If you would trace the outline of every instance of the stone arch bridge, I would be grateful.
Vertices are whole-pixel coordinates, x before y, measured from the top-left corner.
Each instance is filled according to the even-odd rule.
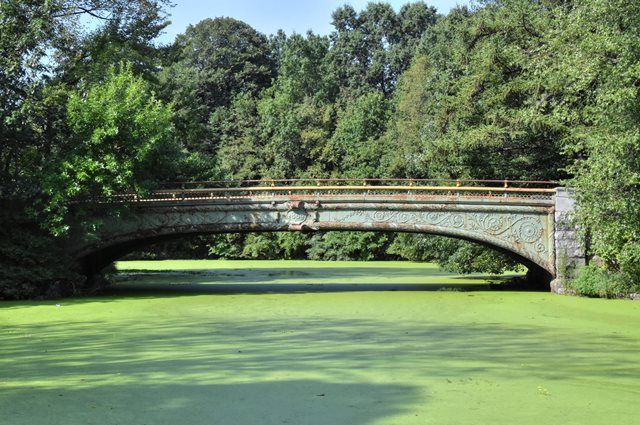
[[[73,224],[68,250],[80,262],[86,274],[92,275],[121,256],[143,245],[185,235],[237,232],[353,230],[372,231],[415,232],[453,237],[480,243],[515,257],[538,275],[550,280],[559,275],[559,265],[562,256],[579,256],[574,233],[568,226],[559,224],[562,217],[571,207],[572,202],[563,189],[544,182],[493,181],[383,180],[322,179],[316,180],[229,181],[223,182],[187,183],[155,191],[143,197],[126,194],[116,196],[109,204],[127,205],[119,214],[103,214],[114,210],[101,201],[93,202],[92,223],[102,223],[90,233],[79,218]]]

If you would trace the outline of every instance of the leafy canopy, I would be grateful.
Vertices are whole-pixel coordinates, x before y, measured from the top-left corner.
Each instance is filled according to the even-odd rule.
[[[154,97],[147,82],[133,74],[131,66],[123,64],[118,69],[111,67],[103,83],[91,87],[84,93],[73,93],[69,96],[67,121],[75,141],[63,155],[59,164],[54,164],[47,182],[47,192],[51,199],[49,209],[58,225],[60,225],[69,200],[75,198],[98,197],[108,199],[117,193],[142,191],[159,179],[171,177],[171,170],[174,165],[172,154],[177,153],[171,108]]]

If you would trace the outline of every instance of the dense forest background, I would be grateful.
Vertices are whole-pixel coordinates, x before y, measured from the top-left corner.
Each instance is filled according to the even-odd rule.
[[[386,3],[371,3],[362,11],[345,5],[332,13],[333,32],[327,36],[312,34],[261,34],[245,23],[229,17],[206,19],[190,27],[170,45],[158,45],[155,40],[167,24],[168,0],[4,0],[0,7],[0,296],[6,298],[61,295],[81,292],[87,288],[63,250],[70,201],[85,196],[108,197],[122,191],[146,192],[161,182],[200,180],[351,177],[450,178],[552,180],[577,189],[579,209],[575,219],[589,237],[591,253],[599,257],[598,273],[635,286],[640,279],[640,3],[626,0],[490,0],[471,8],[459,7],[444,16],[423,2],[408,3],[397,12]],[[515,266],[509,258],[467,242],[424,235],[404,234],[329,232],[322,234],[237,234],[204,236],[151,247],[136,255],[211,258],[404,259],[438,262],[449,270],[498,272]]]

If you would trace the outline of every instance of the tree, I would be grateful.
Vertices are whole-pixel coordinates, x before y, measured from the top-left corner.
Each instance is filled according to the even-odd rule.
[[[555,98],[556,114],[572,124],[572,143],[567,145],[567,150],[575,159],[570,169],[575,174],[569,183],[577,188],[578,209],[576,219],[582,228],[589,231],[591,250],[604,260],[606,267],[613,272],[621,272],[629,282],[640,285],[640,129],[640,47],[637,41],[640,37],[640,4],[633,2],[596,0],[592,1],[577,1],[573,10],[565,16],[564,32],[557,35],[556,41],[561,61],[552,74],[560,87],[564,87],[564,98]]]
[[[230,108],[222,108],[212,116],[212,121],[216,120],[216,126],[221,135],[220,148],[217,153],[222,173],[225,179],[260,179],[263,163],[263,150],[264,142],[260,136],[261,132],[261,124],[258,112],[258,100],[249,93],[243,93],[235,97]]]
[[[371,92],[356,99],[343,110],[339,112],[335,131],[325,151],[325,156],[321,159],[329,166],[335,164],[332,168],[341,177],[361,178],[376,177],[384,177],[386,171],[381,168],[380,158],[384,155],[386,148],[393,148],[389,146],[385,146],[380,142],[380,138],[385,132],[389,116],[390,106],[383,94],[376,92]]]
[[[465,8],[457,8],[425,33],[410,68],[402,75],[394,102],[396,108],[383,140],[386,145],[393,146],[383,161],[389,173],[398,177],[554,180],[567,176],[564,170],[569,161],[563,150],[570,136],[570,125],[555,113],[550,101],[559,89],[546,72],[553,67],[552,34],[559,28],[561,11],[554,5],[523,0],[493,1],[473,12]],[[436,260],[447,269],[465,272],[475,271],[500,272],[514,265],[512,261],[483,247],[450,239],[410,235],[397,238],[391,252],[410,258],[417,256]],[[417,246],[423,247],[421,252],[415,252]]]
[[[34,175],[41,166],[43,159],[41,150],[46,143],[40,136],[43,130],[37,111],[43,96],[43,82],[40,78],[46,67],[42,60],[51,44],[51,40],[59,28],[58,22],[53,17],[58,11],[58,4],[51,2],[44,5],[37,1],[3,1],[0,5],[0,89],[0,186],[2,195],[20,196],[24,191],[33,195]]]
[[[385,258],[386,251],[390,238],[389,234],[373,232],[326,232],[313,235],[308,243],[309,247],[307,253],[309,259],[318,260],[345,261],[369,261],[377,259]]]
[[[436,262],[445,270],[455,273],[465,274],[476,272],[481,272],[499,275],[507,271],[512,271],[518,269],[518,262],[495,251],[476,244],[461,240],[438,236],[409,233],[405,233],[397,235],[387,250],[387,254],[396,255],[409,261],[421,261]]]
[[[0,216],[0,284],[0,300],[67,296],[76,295],[85,290],[83,277],[75,270],[73,260],[63,248],[57,239],[51,237],[49,232],[41,228],[21,210],[15,208],[16,202],[0,204],[4,212]]]
[[[272,86],[264,90],[255,105],[257,120],[253,125],[247,126],[242,124],[253,119],[245,113],[242,118],[235,116],[231,122],[233,130],[225,133],[233,137],[225,137],[220,152],[222,163],[234,171],[245,167],[246,162],[257,163],[253,174],[266,178],[287,178],[302,177],[306,174],[317,178],[322,169],[317,160],[329,138],[334,124],[332,97],[336,90],[335,83],[327,76],[325,59],[329,46],[327,38],[308,33],[305,37],[295,34],[282,43],[280,55],[280,67],[278,75]],[[236,106],[247,105],[247,99],[244,95]],[[250,153],[246,157],[240,153]],[[251,112],[245,108],[244,112]]]
[[[215,155],[222,135],[217,130],[215,116],[212,129],[210,123],[211,117],[218,109],[230,107],[235,96],[247,92],[254,96],[261,90],[270,84],[274,74],[274,69],[267,38],[245,23],[231,18],[204,19],[196,25],[190,25],[184,33],[178,36],[172,48],[173,56],[171,63],[161,74],[164,98],[173,103],[176,113],[175,123],[178,133],[191,153],[202,158],[195,161],[215,163]],[[212,170],[204,168],[196,178],[212,176]]]
[[[414,85],[403,88],[401,94],[417,99],[421,98],[423,107],[411,105],[405,111],[424,118],[422,125],[416,128],[422,141],[421,148],[422,162],[430,167],[429,175],[433,177],[544,180],[556,180],[567,176],[562,171],[569,161],[563,153],[563,143],[569,131],[565,123],[552,113],[549,100],[553,93],[553,83],[542,77],[549,64],[549,36],[557,27],[556,10],[540,3],[533,3],[526,0],[511,0],[489,4],[472,14],[464,9],[453,12],[424,37],[420,51],[424,58],[416,60],[413,66],[424,69],[411,75],[417,76],[406,82]]]
[[[48,211],[51,215],[51,222],[56,233],[63,233],[65,228],[63,223],[70,199],[93,197],[109,199],[115,194],[125,192],[140,192],[151,186],[154,182],[172,177],[173,159],[177,156],[171,108],[163,104],[150,92],[149,84],[140,77],[135,77],[130,65],[121,65],[118,69],[112,67],[103,83],[91,87],[84,93],[71,93],[68,103],[68,123],[75,141],[66,152],[61,153],[60,162],[51,165],[45,184],[46,193],[49,197]]]
[[[332,74],[339,83],[344,97],[356,97],[372,89],[379,91],[386,95],[391,95],[399,77],[409,64],[414,52],[415,45],[425,30],[435,23],[437,17],[435,9],[421,2],[404,5],[397,15],[388,3],[371,3],[358,14],[351,6],[346,5],[335,10],[332,15],[332,23],[335,29],[331,36],[332,47],[329,58]]]
[[[161,15],[168,2],[164,0],[55,0],[45,1],[23,0],[7,0],[0,3],[0,130],[0,217],[2,232],[0,247],[0,297],[9,298],[71,295],[87,289],[81,276],[75,272],[73,261],[61,248],[64,238],[52,236],[47,225],[53,216],[55,222],[54,231],[60,232],[67,200],[64,195],[45,193],[53,184],[52,170],[61,171],[63,158],[68,160],[77,140],[69,126],[67,108],[69,93],[74,91],[78,78],[63,75],[71,69],[68,53],[75,53],[69,48],[83,45],[83,30],[88,19],[94,20],[91,24],[98,34],[105,25],[136,29],[144,32],[144,22],[151,24],[146,18]],[[96,62],[93,58],[79,56],[77,63]],[[96,73],[94,80],[104,79],[104,69]],[[110,63],[117,63],[121,58],[112,57]],[[45,205],[49,206],[50,214],[45,213]],[[153,34],[154,28],[147,28]],[[134,21],[141,23],[131,26]],[[139,55],[136,60],[143,62]]]
[[[109,10],[93,10],[90,16],[93,22],[102,24],[87,34],[77,33],[65,43],[57,43],[56,55],[57,74],[64,83],[74,86],[81,84],[92,84],[103,80],[110,66],[116,66],[121,62],[130,63],[134,74],[143,76],[148,81],[157,83],[157,76],[166,48],[158,48],[154,41],[169,23],[164,8],[167,2],[151,1],[140,1],[136,2],[114,2]]]
[[[64,121],[66,102],[66,92],[73,90],[63,76],[68,67],[57,65],[71,63],[69,46],[78,47],[83,38],[81,17],[94,19],[97,33],[105,25],[122,29],[133,28],[139,33],[154,33],[168,1],[162,0],[138,0],[134,1],[116,0],[54,0],[45,2],[30,0],[8,0],[0,2],[0,117],[0,183],[2,194],[21,197],[35,197],[41,188],[42,169],[55,157],[60,144],[66,143]],[[87,58],[80,56],[76,63],[86,62]],[[145,29],[144,24],[153,27]]]

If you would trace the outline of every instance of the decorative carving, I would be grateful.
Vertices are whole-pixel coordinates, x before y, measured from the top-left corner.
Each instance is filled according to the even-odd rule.
[[[465,223],[465,218],[463,214],[457,213],[452,213],[449,219],[449,222],[451,227],[460,228],[464,227]]]
[[[299,209],[291,209],[293,210],[289,210],[286,214],[286,221],[290,223],[297,224],[304,222],[307,218],[307,213],[305,210]]]
[[[505,241],[517,250],[526,252],[543,260],[548,251],[547,246],[548,241],[543,240],[544,229],[543,216],[525,216],[496,212],[489,213],[483,212],[433,211],[422,212],[406,211],[371,210],[358,209],[342,213],[338,212],[333,212],[333,221],[347,223],[361,223],[366,222],[377,223],[427,225],[438,228],[463,229],[471,235],[475,235],[479,240],[484,240],[488,237],[495,238]]]
[[[533,243],[539,240],[543,233],[543,226],[538,222],[531,218],[526,217],[516,221],[513,225],[513,233],[519,241],[529,243]]]
[[[171,227],[183,227],[196,226],[204,224],[213,224],[222,222],[227,217],[228,213],[219,211],[211,212],[189,211],[182,213],[178,211],[167,211],[162,213],[159,212],[143,216],[138,221],[138,229],[147,229]]]
[[[400,211],[374,211],[370,219],[375,222],[394,222],[404,224],[411,222],[411,223],[415,223],[418,219],[417,214],[412,212]]]
[[[473,213],[469,215],[470,229],[477,230],[496,236],[504,233],[510,228],[510,221],[508,216],[494,214],[480,213]]]
[[[337,222],[348,222],[353,221],[350,219],[362,217],[368,218],[368,212],[363,210],[352,210],[345,214],[344,215],[337,212],[333,214],[333,220]]]
[[[444,222],[450,217],[450,213],[446,212],[426,212],[422,214],[422,219],[425,224],[440,225]]]

